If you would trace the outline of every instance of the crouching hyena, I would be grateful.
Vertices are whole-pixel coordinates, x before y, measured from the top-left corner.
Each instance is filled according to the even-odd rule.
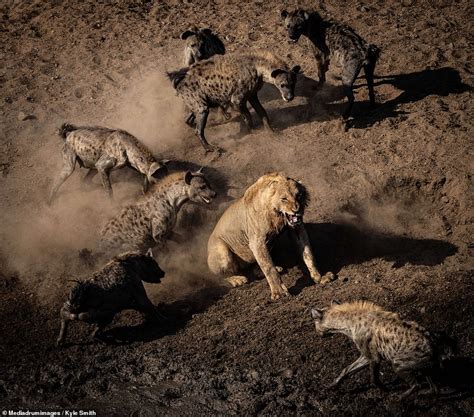
[[[210,58],[215,55],[225,55],[225,49],[224,45],[217,35],[209,28],[201,29],[195,27],[183,32],[180,36],[181,39],[186,41],[184,57],[184,65],[189,66],[197,62]]]
[[[110,324],[116,314],[125,309],[134,309],[144,313],[148,319],[156,319],[161,317],[147,296],[142,281],[150,283],[159,283],[165,274],[153,258],[150,250],[146,255],[129,252],[116,257],[108,263],[100,270],[94,273],[86,280],[77,282],[60,311],[61,321],[61,327],[57,343],[58,347],[64,342],[69,322],[77,320],[97,325],[92,336],[97,338],[105,327]]]
[[[196,132],[206,152],[216,149],[208,143],[205,137],[204,132],[210,108],[215,107],[227,108],[231,105],[240,112],[248,129],[252,129],[252,121],[250,113],[247,107],[248,100],[262,120],[265,127],[270,129],[268,117],[258,98],[257,93],[262,87],[264,81],[272,83],[279,89],[284,101],[291,101],[294,97],[294,92],[299,65],[289,69],[283,61],[272,54],[265,51],[254,51],[229,54],[213,57],[177,71],[167,73],[178,95],[182,97],[187,107],[191,112],[186,121],[197,119]]]
[[[60,187],[73,172],[77,161],[81,167],[90,169],[83,180],[90,182],[96,173],[100,173],[103,186],[112,197],[112,189],[109,176],[112,170],[121,168],[127,165],[144,175],[143,191],[146,192],[150,183],[155,182],[157,177],[167,172],[165,162],[160,162],[155,159],[149,149],[135,137],[126,131],[101,127],[77,127],[66,123],[61,126],[58,133],[65,140],[62,151],[63,155],[63,168],[57,180],[52,189],[49,199],[50,203]]]
[[[356,34],[354,30],[348,26],[332,20],[325,20],[315,11],[308,11],[299,9],[291,12],[282,11],[281,16],[285,23],[290,41],[296,43],[302,35],[307,36],[315,47],[315,54],[318,65],[318,75],[320,84],[324,83],[331,56],[342,66],[342,80],[344,92],[348,99],[349,103],[343,114],[343,118],[349,118],[354,101],[353,84],[363,66],[369,92],[370,105],[375,106],[375,98],[373,82],[375,65],[380,53],[379,47],[369,44]]]
[[[130,250],[142,252],[148,248],[162,245],[166,239],[174,239],[173,229],[176,223],[179,210],[187,201],[191,201],[209,204],[216,195],[203,174],[199,171],[193,174],[189,171],[170,174],[155,185],[153,189],[145,199],[125,208],[117,215],[105,224],[100,233],[101,237],[101,251],[110,255]]]
[[[437,388],[431,378],[433,372],[453,351],[454,345],[452,340],[447,337],[441,337],[429,332],[415,322],[402,320],[398,314],[384,310],[379,306],[367,301],[358,301],[340,304],[334,304],[326,309],[312,309],[311,313],[315,323],[316,331],[321,335],[329,333],[340,333],[344,334],[353,340],[361,355],[355,362],[344,368],[331,386],[335,387],[347,376],[369,366],[371,371],[371,382],[379,387],[383,387],[379,379],[379,366],[382,358],[391,363],[397,375],[406,381],[411,387],[402,395],[403,399],[419,388],[417,377],[422,376],[427,380],[432,391],[436,392]]]

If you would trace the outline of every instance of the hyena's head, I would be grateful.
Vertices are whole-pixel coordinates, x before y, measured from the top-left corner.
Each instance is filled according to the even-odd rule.
[[[130,252],[117,256],[115,259],[121,263],[138,278],[150,283],[160,283],[162,278],[165,276],[165,272],[160,267],[154,258],[150,248],[145,254],[136,252]]]
[[[338,331],[338,325],[337,320],[334,316],[334,310],[336,310],[340,304],[340,302],[336,300],[332,300],[330,306],[325,308],[317,309],[319,308],[311,308],[311,316],[314,322],[316,331],[320,336],[325,336],[329,334],[334,333]]]
[[[294,92],[297,79],[297,75],[300,71],[300,66],[296,65],[291,70],[283,69],[276,69],[271,72],[271,77],[274,84],[279,90],[281,94],[283,99],[287,102],[293,100],[294,96]]]
[[[195,172],[187,171],[184,179],[187,186],[187,191],[188,197],[191,201],[196,202],[203,202],[206,204],[210,204],[217,194],[212,188],[200,169],[199,171]]]
[[[281,13],[281,17],[284,21],[284,25],[288,32],[288,37],[290,42],[295,43],[298,41],[301,35],[307,35],[307,28],[309,17],[309,13],[304,10],[299,9],[291,12],[284,10]]]
[[[186,65],[190,65],[199,61],[210,58],[207,53],[207,47],[206,43],[209,42],[210,37],[212,33],[211,29],[201,29],[193,28],[184,32],[180,36],[181,39],[186,41],[185,52],[185,60]]]
[[[69,313],[78,314],[87,310],[89,305],[88,302],[92,297],[90,285],[86,282],[75,281],[78,283],[71,289],[68,299],[62,308]]]

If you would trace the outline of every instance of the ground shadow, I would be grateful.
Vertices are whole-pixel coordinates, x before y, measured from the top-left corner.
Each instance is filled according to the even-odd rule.
[[[429,69],[417,72],[388,76],[376,76],[375,89],[379,86],[389,84],[402,91],[396,98],[383,103],[378,104],[374,110],[366,112],[367,102],[356,102],[353,114],[355,117],[350,126],[357,128],[366,128],[386,118],[396,117],[406,112],[396,109],[401,104],[419,101],[430,95],[443,96],[447,96],[451,94],[460,94],[471,90],[472,87],[462,82],[459,72],[455,69],[450,67],[435,69]],[[355,88],[366,87],[366,83],[362,84],[357,84]],[[363,106],[363,112],[360,106]]]
[[[142,342],[149,342],[160,338],[164,336],[176,334],[180,329],[184,328],[187,322],[192,319],[193,315],[204,312],[212,305],[221,298],[228,292],[229,288],[222,286],[216,286],[205,288],[191,294],[183,299],[167,304],[160,305],[159,310],[161,314],[165,316],[166,320],[162,320],[158,323],[154,322],[143,322],[143,324],[136,326],[117,326],[105,331],[103,334],[105,340],[110,340],[114,343],[126,344],[139,341]]]
[[[375,258],[380,258],[393,263],[393,268],[399,268],[407,264],[432,266],[440,264],[449,256],[453,255],[458,251],[456,246],[446,241],[433,239],[420,239],[384,234],[374,231],[361,230],[352,225],[329,223],[307,223],[306,227],[313,249],[318,266],[322,273],[330,271],[337,274],[344,266],[363,263]],[[292,243],[289,234],[285,232],[275,243],[272,253],[277,264],[288,268],[295,266],[295,261],[301,258],[295,251]],[[306,276],[299,279],[292,291],[300,291],[305,287],[314,283]]]

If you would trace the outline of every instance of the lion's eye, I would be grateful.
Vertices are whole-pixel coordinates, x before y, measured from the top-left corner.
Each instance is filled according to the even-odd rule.
[[[284,202],[288,202],[288,199],[286,198],[282,198],[281,201]]]

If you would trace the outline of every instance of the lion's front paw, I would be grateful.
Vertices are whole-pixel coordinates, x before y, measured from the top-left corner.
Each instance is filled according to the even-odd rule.
[[[283,284],[282,284],[278,287],[271,288],[271,299],[273,300],[277,300],[283,297],[285,297],[290,296],[290,295],[285,285]]]
[[[247,283],[248,281],[248,279],[244,276],[234,276],[227,278],[228,283],[233,287],[236,287],[241,286]]]
[[[324,285],[335,280],[336,278],[335,274],[332,272],[328,272],[323,276],[321,277],[320,281],[319,281],[321,285]]]

